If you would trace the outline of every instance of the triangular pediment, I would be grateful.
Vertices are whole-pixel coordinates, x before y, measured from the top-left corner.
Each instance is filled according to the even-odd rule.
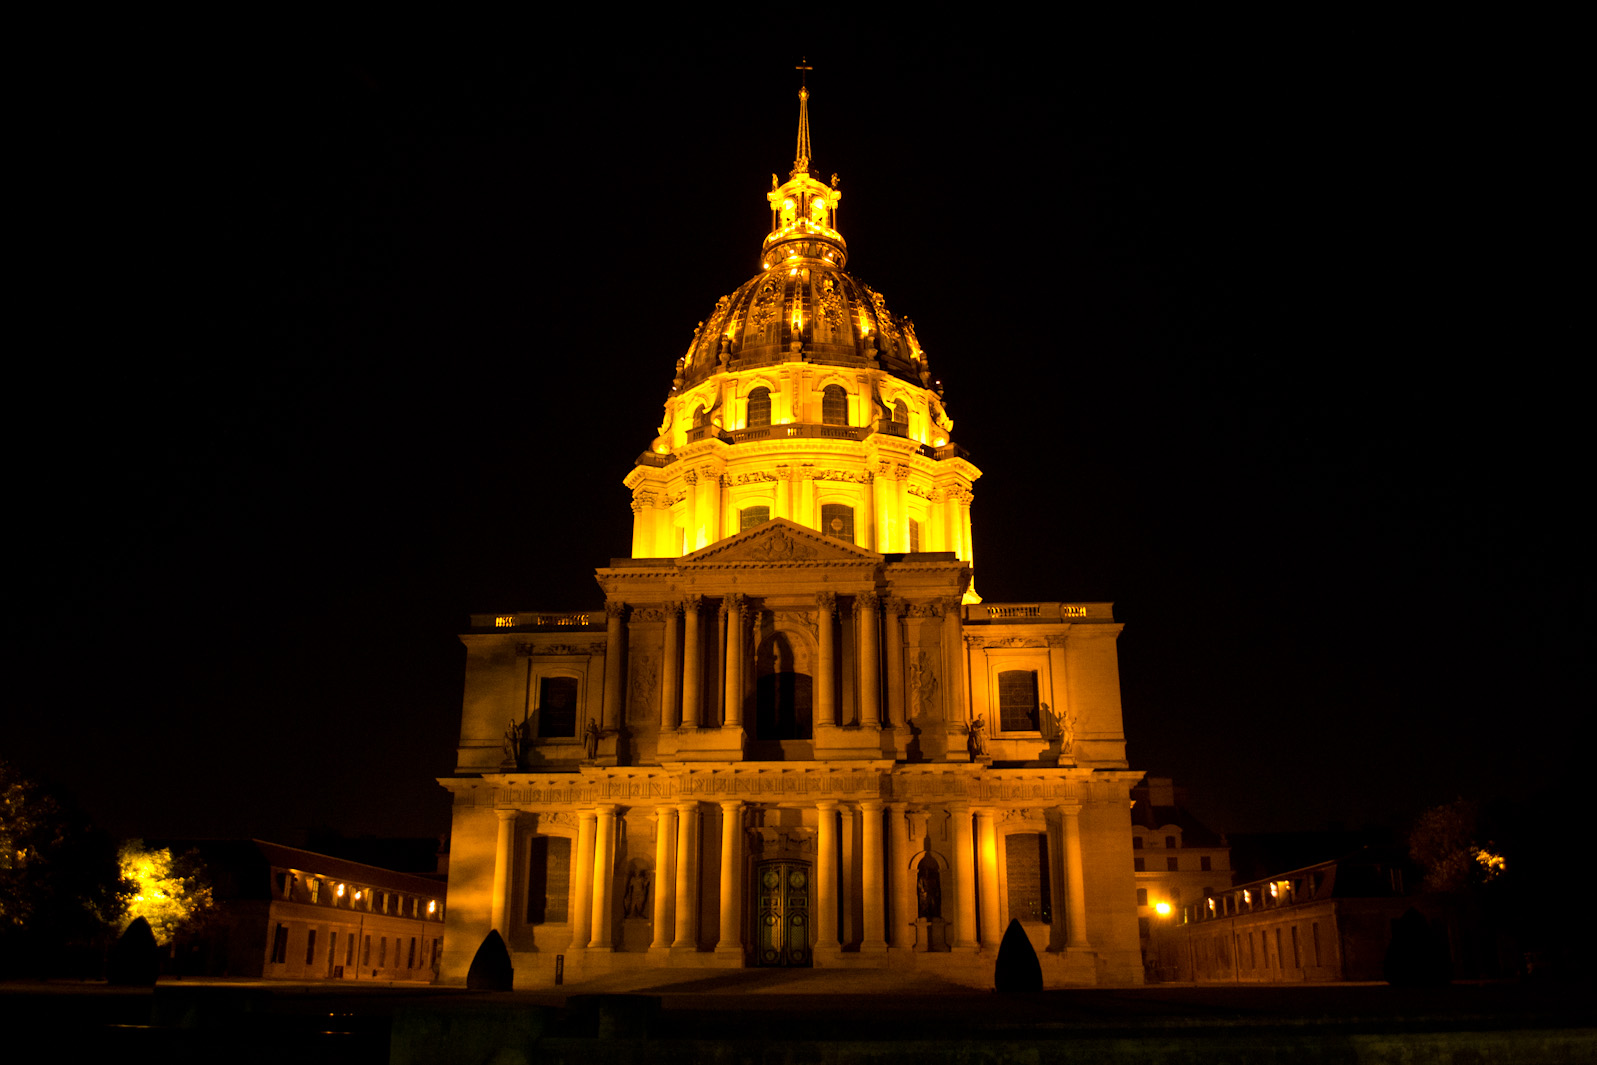
[[[717,542],[681,558],[679,564],[744,562],[765,564],[782,563],[808,564],[821,563],[881,563],[882,555],[832,537],[827,537],[785,518],[776,518]]]

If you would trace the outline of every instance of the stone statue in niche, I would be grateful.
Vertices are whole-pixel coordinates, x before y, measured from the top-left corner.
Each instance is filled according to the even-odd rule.
[[[584,735],[584,748],[586,760],[593,760],[596,755],[600,731],[596,722],[589,718]]]
[[[968,750],[971,758],[979,758],[988,756],[988,748],[987,733],[984,716],[978,713],[971,722],[967,739]]]
[[[651,894],[652,882],[649,871],[641,867],[636,869],[629,875],[622,901],[623,916],[627,918],[645,918],[649,916],[649,903]]]
[[[934,858],[928,853],[918,864],[916,878],[918,909],[918,917],[925,919],[941,918],[941,904],[940,871]]]
[[[507,762],[519,768],[526,768],[528,750],[530,746],[531,722],[526,720],[518,725],[512,718],[508,724],[503,743]]]

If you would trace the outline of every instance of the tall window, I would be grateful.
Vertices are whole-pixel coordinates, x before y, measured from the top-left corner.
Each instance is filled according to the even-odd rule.
[[[316,929],[313,928],[308,931],[307,938],[305,964],[308,966],[313,964],[315,959]]]
[[[745,531],[770,520],[770,508],[766,506],[751,506],[740,510],[739,514],[740,526],[740,531]]]
[[[912,553],[921,551],[921,525],[919,521],[913,518],[909,518],[909,549]]]
[[[275,928],[273,946],[271,958],[272,963],[279,964],[286,962],[288,938],[288,927],[279,923]]]
[[[897,424],[903,426],[907,426],[909,418],[907,404],[901,399],[894,402],[891,409],[892,417],[892,421]]]
[[[539,696],[538,735],[542,737],[574,737],[576,733],[578,682],[574,677],[546,677],[541,679]]]
[[[998,673],[1000,712],[1000,729],[1007,732],[1024,731],[1036,731],[1038,727],[1038,690],[1037,673],[1033,670],[1009,670]]]
[[[758,387],[751,391],[748,398],[748,406],[747,427],[753,427],[769,426],[771,422],[771,399],[769,389],[762,387]]]
[[[707,414],[706,409],[702,404],[695,407],[693,414],[693,427],[702,427],[707,424]]]
[[[823,392],[822,409],[822,424],[833,425],[848,425],[847,393],[843,387],[836,385],[826,386]]]
[[[533,836],[530,840],[529,874],[527,882],[527,924],[562,923],[568,921],[568,902],[571,861],[571,840],[565,837],[549,836]]]
[[[1051,923],[1051,897],[1048,870],[1048,854],[1046,833],[1019,833],[1005,836],[1006,866],[1010,916],[1021,920],[1046,923]]]
[[[823,504],[822,509],[822,534],[852,543],[855,543],[854,530],[854,512],[852,507],[842,504]]]
[[[1200,867],[1201,871],[1212,871],[1212,861],[1210,856],[1200,856]]]
[[[1137,906],[1148,906],[1148,890],[1144,888],[1136,889]]]

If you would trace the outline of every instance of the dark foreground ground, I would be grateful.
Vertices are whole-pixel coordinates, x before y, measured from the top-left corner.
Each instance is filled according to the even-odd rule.
[[[833,1062],[916,1063],[1240,1063],[1266,1062],[1483,1063],[1597,1063],[1597,1024],[1592,985],[1457,985],[1436,989],[1394,989],[1383,985],[1197,988],[1176,986],[1000,995],[882,973],[760,970],[686,973],[679,970],[641,973],[546,991],[486,994],[447,988],[298,985],[269,982],[163,982],[151,992],[84,984],[0,984],[0,1011],[9,1039],[5,1060],[36,1061],[311,1063],[426,1065],[545,1062],[591,1065],[660,1061],[696,1065],[826,1065]]]

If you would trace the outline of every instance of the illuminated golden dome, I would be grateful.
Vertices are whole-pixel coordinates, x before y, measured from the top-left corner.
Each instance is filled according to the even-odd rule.
[[[632,490],[634,558],[680,558],[765,521],[781,518],[878,553],[948,552],[967,564],[972,561],[969,513],[973,483],[981,474],[951,437],[954,426],[910,320],[890,313],[883,296],[844,272],[848,247],[837,228],[838,178],[823,183],[811,173],[806,89],[801,89],[799,133],[794,167],[786,184],[771,176],[771,227],[761,246],[761,272],[717,303],[679,360],[656,434],[623,482]]]
[[[829,185],[815,178],[808,169],[810,150],[806,89],[801,89],[797,155],[789,182],[779,185],[774,174],[767,197],[772,211],[771,229],[761,245],[762,271],[719,302],[702,325],[680,366],[676,388],[690,387],[717,372],[787,362],[808,362],[879,369],[924,388],[934,387],[927,360],[910,320],[889,312],[884,297],[845,272],[847,245],[835,224],[841,197],[836,174]]]

